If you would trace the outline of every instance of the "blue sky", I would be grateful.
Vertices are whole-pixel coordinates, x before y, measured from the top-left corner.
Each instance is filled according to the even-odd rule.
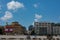
[[[26,27],[27,27],[33,23],[35,21],[46,21],[50,22],[48,21],[53,22],[60,22],[60,0],[0,0],[0,25],[5,25],[6,21],[10,23],[14,21],[17,21],[22,25]],[[16,2],[16,6],[15,4]],[[37,18],[36,16],[37,14]],[[12,5],[12,6],[11,7],[11,5]]]

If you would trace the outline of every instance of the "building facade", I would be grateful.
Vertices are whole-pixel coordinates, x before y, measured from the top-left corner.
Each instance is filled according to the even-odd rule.
[[[4,30],[7,35],[24,35],[26,33],[26,29],[21,25],[17,22],[12,22],[12,24],[11,25],[7,25],[3,28],[6,30]]]
[[[56,35],[60,35],[60,24],[54,24],[53,29],[53,34]]]
[[[52,25],[54,23],[44,22],[35,22],[34,25],[35,29],[35,33],[37,34],[44,35],[48,35],[46,34],[51,35],[53,33],[52,28],[53,28]]]
[[[35,31],[36,34],[44,35],[48,34],[46,35],[60,35],[60,23],[56,23],[44,22],[36,22],[34,23]]]
[[[46,35],[47,33],[47,24],[45,23],[35,22],[34,25],[35,29],[35,33],[41,35]]]

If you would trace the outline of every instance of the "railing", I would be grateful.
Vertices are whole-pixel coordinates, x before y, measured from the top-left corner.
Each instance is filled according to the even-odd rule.
[[[28,35],[0,35],[0,40],[50,40],[46,38],[48,37],[46,36],[30,36],[30,38],[28,38]],[[52,40],[60,40],[60,36],[53,36]]]

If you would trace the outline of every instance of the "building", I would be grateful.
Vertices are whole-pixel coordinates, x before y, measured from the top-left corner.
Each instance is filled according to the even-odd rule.
[[[35,22],[34,25],[35,29],[35,33],[38,35],[46,35],[47,33],[47,24],[42,22]]]
[[[11,24],[5,23],[7,24],[3,27],[4,26],[0,26],[0,35],[4,35],[2,34],[7,35],[28,35],[26,34],[33,35],[44,35],[51,36],[56,35],[60,35],[60,23],[56,23],[46,22],[34,22],[34,26],[32,25],[29,26],[29,30],[26,30],[26,28],[17,22],[12,22]]]
[[[60,23],[56,23],[58,24],[54,24],[53,27],[53,35],[60,35]]]
[[[26,31],[25,27],[20,24],[17,22],[12,22],[12,24],[8,25],[7,25],[3,28],[5,28],[4,32],[5,30],[5,34],[10,35],[23,35],[27,32]]]
[[[52,25],[55,23],[45,22],[35,22],[34,25],[35,29],[35,33],[41,35],[48,35],[46,34],[51,35],[52,35],[53,31],[52,33],[52,27],[53,29]]]
[[[4,31],[6,35],[10,35],[14,34],[13,31],[14,31],[14,27],[11,26],[11,25],[7,25],[4,27]]]
[[[35,33],[39,35],[47,35],[45,34],[50,35],[52,35],[50,36],[55,35],[60,35],[60,23],[56,23],[46,22],[35,22],[34,25],[35,29]]]
[[[47,33],[48,35],[52,35],[53,33],[52,29],[53,31],[53,27],[54,23],[49,23],[51,22],[47,23]]]

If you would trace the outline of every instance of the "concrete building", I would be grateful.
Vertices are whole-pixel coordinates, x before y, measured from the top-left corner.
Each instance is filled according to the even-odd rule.
[[[52,32],[54,23],[47,23],[47,33],[48,35],[52,35],[53,34],[53,30]]]
[[[12,22],[12,24],[8,25],[7,24],[4,28],[6,29],[4,30],[7,35],[24,35],[26,33],[26,29],[20,24],[17,22]]]
[[[35,33],[39,35],[46,35],[47,33],[47,24],[42,22],[35,22],[34,25],[35,29]]]
[[[53,35],[60,35],[60,24],[56,23],[58,24],[54,24],[53,27]]]
[[[52,24],[54,23],[46,22],[36,22],[34,23],[35,31],[36,34],[45,35],[50,34],[48,35],[52,34]]]

